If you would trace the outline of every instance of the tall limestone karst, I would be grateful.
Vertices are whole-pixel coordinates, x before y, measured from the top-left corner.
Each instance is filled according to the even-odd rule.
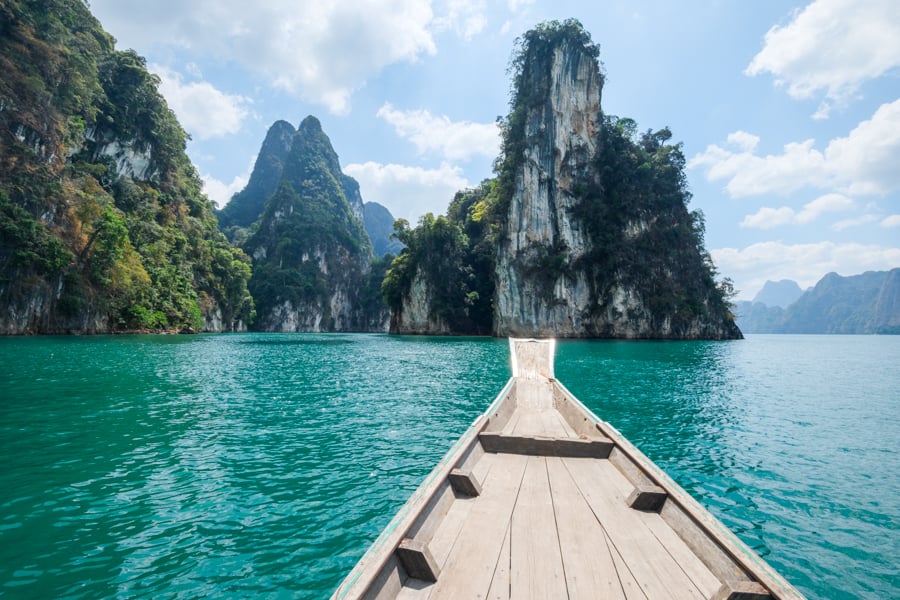
[[[730,282],[717,283],[711,258],[703,247],[703,214],[686,210],[690,198],[684,173],[685,161],[679,145],[669,144],[669,129],[638,134],[633,120],[603,114],[600,103],[604,77],[598,61],[599,49],[576,20],[541,24],[521,38],[511,66],[514,78],[510,114],[501,123],[503,141],[495,178],[455,196],[445,216],[426,215],[414,229],[402,224],[397,236],[407,245],[389,268],[382,290],[391,309],[392,333],[492,333],[499,336],[718,339],[742,337],[727,304]]]
[[[493,326],[495,335],[577,337],[654,338],[737,338],[741,336],[727,307],[725,290],[716,285],[711,259],[704,249],[702,215],[687,211],[688,193],[684,173],[685,160],[679,145],[666,144],[672,134],[667,129],[636,135],[635,122],[603,114],[600,104],[603,77],[598,60],[599,49],[576,20],[543,24],[525,34],[512,65],[514,76],[511,112],[504,124],[503,154],[498,176],[500,188],[496,207],[499,230],[496,242],[496,289]]]
[[[254,231],[244,244],[245,251],[253,257],[253,274],[249,285],[257,306],[256,328],[269,331],[377,331],[386,329],[387,313],[376,294],[374,307],[368,288],[380,284],[380,279],[373,283],[371,275],[373,255],[372,245],[363,226],[363,204],[356,181],[342,173],[337,155],[317,119],[309,115],[292,135],[289,151],[275,168],[279,175],[270,196],[264,199],[264,210],[254,225]],[[251,195],[244,191],[231,201],[247,202]]]
[[[0,3],[0,333],[99,333],[126,330],[193,330],[224,331],[244,328],[253,315],[253,301],[249,294],[250,260],[243,252],[231,246],[217,228],[211,202],[201,193],[201,182],[185,151],[186,135],[158,91],[159,79],[147,71],[144,59],[132,51],[115,51],[114,42],[80,0],[5,0]]]
[[[235,195],[226,206],[217,212],[220,228],[228,234],[239,228],[249,228],[264,211],[266,201],[274,193],[280,179],[296,132],[294,127],[286,121],[278,120],[269,129],[258,154],[249,181],[244,189]]]

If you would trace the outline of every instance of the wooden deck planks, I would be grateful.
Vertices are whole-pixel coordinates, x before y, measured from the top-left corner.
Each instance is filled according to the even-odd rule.
[[[510,544],[509,527],[504,537],[500,553],[487,597],[488,600],[510,600]]]
[[[572,600],[602,598],[613,600],[626,598],[615,564],[607,543],[606,534],[560,458],[552,457],[546,459],[550,487],[552,491],[553,505],[567,584],[568,597]]]
[[[565,422],[559,412],[554,408],[539,410],[539,417],[542,424],[542,428],[546,435],[557,438],[565,438],[576,437],[574,430]]]
[[[688,599],[709,598],[721,584],[657,514],[630,510],[624,500],[634,486],[607,460],[485,453],[472,468],[484,485],[481,497],[455,499],[428,546],[442,572],[436,584],[409,580],[398,597],[407,600],[474,597],[501,599],[535,598]],[[519,409],[511,422],[545,424],[545,417],[553,418],[555,409]]]
[[[525,410],[517,408],[518,418],[515,426],[511,432],[515,435],[545,435],[543,432],[543,424],[537,410]]]
[[[517,455],[497,454],[494,459],[490,478],[484,483],[481,496],[473,499],[468,516],[459,533],[456,544],[442,568],[441,576],[431,591],[430,598],[472,598],[483,597],[490,587],[519,490],[528,457]]]
[[[612,479],[617,477],[624,478],[608,461],[565,458],[564,462],[578,487],[605,530],[613,547],[620,555],[645,594],[650,599],[692,599],[701,600],[707,597],[690,579],[635,511],[627,507],[624,497]]]
[[[718,590],[721,584],[719,580],[701,560],[657,513],[646,513],[635,510],[635,514],[654,535],[660,543],[679,565],[688,577],[708,599]],[[611,478],[612,484],[620,495],[626,496],[632,492],[633,484],[625,478]]]
[[[553,509],[553,502],[548,477],[545,457],[531,456],[528,460],[510,525],[510,599],[540,600],[567,597],[566,584]]]
[[[550,407],[537,409],[519,406],[501,432],[506,435],[535,436],[559,438],[573,438],[578,437],[576,433],[555,408]]]

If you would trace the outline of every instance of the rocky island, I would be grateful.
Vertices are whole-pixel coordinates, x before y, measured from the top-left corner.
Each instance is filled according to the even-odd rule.
[[[446,217],[426,216],[415,230],[402,223],[398,234],[407,247],[394,262],[385,281],[385,295],[392,309],[391,330],[398,333],[477,333],[489,331],[498,336],[698,339],[729,339],[742,337],[727,304],[729,282],[717,283],[712,259],[703,247],[703,214],[688,211],[689,193],[684,172],[685,160],[679,144],[670,144],[669,129],[638,134],[634,121],[605,114],[600,106],[604,78],[598,58],[599,48],[577,21],[545,23],[525,34],[513,60],[513,92],[509,115],[502,121],[503,146],[496,179],[456,196]]]

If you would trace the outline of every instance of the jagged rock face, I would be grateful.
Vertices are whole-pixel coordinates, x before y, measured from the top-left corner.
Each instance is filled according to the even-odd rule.
[[[290,152],[296,130],[289,122],[279,120],[275,122],[269,129],[259,152],[247,186],[232,198],[228,204],[217,214],[222,229],[232,226],[248,227],[256,221],[264,211],[266,201],[275,191],[282,176],[284,165]]]
[[[61,280],[34,286],[28,295],[9,303],[0,317],[0,335],[55,334],[82,333],[91,334],[106,333],[110,331],[109,320],[98,308],[94,302],[89,302],[77,315],[61,316],[56,309],[63,289]],[[4,295],[5,290],[0,286],[0,298]]]
[[[578,260],[588,249],[588,241],[581,225],[570,216],[578,200],[575,187],[594,170],[591,163],[597,151],[597,137],[600,125],[601,77],[597,60],[580,49],[564,43],[554,49],[546,73],[529,78],[536,88],[525,93],[540,94],[549,91],[543,104],[529,108],[525,121],[525,139],[528,140],[507,215],[506,226],[499,241],[496,271],[495,329],[497,335],[569,337],[583,335],[585,330],[581,315],[590,303],[590,288],[583,272],[577,274],[573,281],[561,276],[552,281],[552,293],[547,292],[548,283],[528,275],[529,267],[547,253],[567,249],[570,260]]]
[[[401,310],[394,312],[391,316],[390,331],[402,334],[423,335],[446,335],[452,333],[448,325],[442,320],[432,313],[431,308],[433,304],[431,296],[433,292],[420,269],[417,269],[410,285],[409,293],[404,297]]]
[[[246,288],[249,259],[230,245],[218,230],[207,198],[200,193],[200,182],[185,152],[185,134],[159,92],[158,79],[146,70],[146,61],[132,50],[115,51],[115,42],[90,13],[88,3],[63,0],[3,0],[0,9],[0,197],[0,332],[8,334],[41,333],[105,333],[114,331],[227,329],[252,316],[253,305]]]
[[[576,21],[552,24],[528,32],[516,65],[514,105],[505,129],[503,162],[499,178],[504,191],[495,267],[494,332],[497,336],[722,339],[742,337],[716,285],[702,242],[702,217],[686,210],[690,196],[683,181],[684,159],[679,146],[666,144],[672,133],[666,129],[637,136],[634,122],[604,115],[600,105],[603,76],[599,69],[598,49]]]
[[[365,223],[365,216],[364,203],[360,191],[359,184],[355,179],[345,174],[341,173],[340,180],[346,198],[350,206],[353,216],[361,223]]]

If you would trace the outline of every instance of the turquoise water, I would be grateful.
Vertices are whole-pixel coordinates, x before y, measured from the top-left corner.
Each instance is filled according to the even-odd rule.
[[[506,341],[465,338],[415,338],[368,335],[244,334],[240,335],[0,338],[0,598],[327,597],[448,446],[489,403],[509,375]],[[740,342],[711,343],[566,341],[559,344],[556,375],[585,403],[620,430],[808,596],[827,598],[887,598],[900,596],[897,563],[900,522],[900,336],[755,336]]]

